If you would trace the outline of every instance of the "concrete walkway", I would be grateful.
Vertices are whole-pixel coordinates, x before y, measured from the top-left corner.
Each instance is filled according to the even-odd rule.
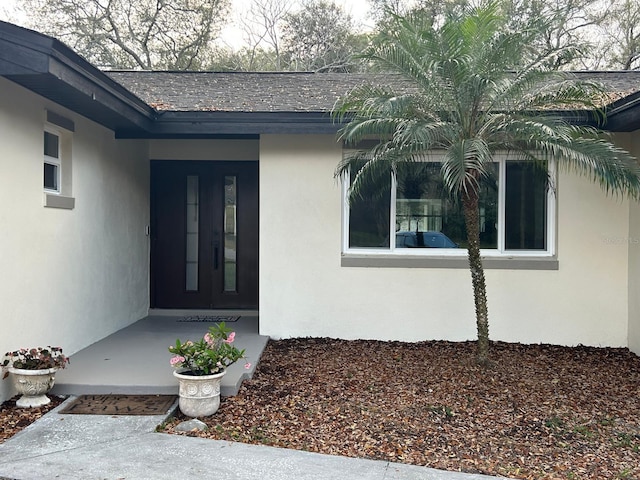
[[[58,413],[73,397],[0,446],[0,479],[25,480],[57,479],[74,480],[157,480],[181,478],[218,478],[228,480],[478,480],[486,480],[494,477],[447,472],[416,466],[319,454],[286,449],[155,433],[156,426],[165,420],[166,416],[119,416],[73,415]]]

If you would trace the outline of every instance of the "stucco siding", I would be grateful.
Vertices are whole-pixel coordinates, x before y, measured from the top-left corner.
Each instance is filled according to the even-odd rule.
[[[2,308],[2,334],[0,338],[0,353],[20,347],[47,345],[60,345],[70,354],[145,316],[148,311],[148,270],[149,244],[145,229],[149,222],[149,173],[146,141],[116,140],[112,132],[0,78],[0,144],[3,148],[0,163],[0,223],[2,227],[0,238],[0,304]],[[75,198],[75,209],[45,208],[43,189],[43,130],[47,109],[73,121],[71,184],[65,193]],[[0,384],[0,400],[11,394],[6,381]]]
[[[431,339],[464,340],[475,338],[475,321],[470,276],[466,269],[390,268],[341,267],[341,207],[339,183],[333,178],[333,171],[342,156],[333,136],[274,136],[262,136],[260,145],[261,229],[260,264],[260,332],[275,337],[317,336],[415,341]],[[627,264],[627,247],[616,245],[616,239],[628,237],[629,202],[605,197],[598,187],[579,177],[561,173],[557,181],[558,235],[559,270],[486,270],[491,337],[495,340],[535,343],[544,342],[568,345],[626,346],[628,321]]]
[[[627,238],[622,239],[622,245],[628,249],[629,261],[628,281],[629,309],[628,343],[629,349],[640,356],[640,203],[633,201],[630,203],[629,222],[629,234]],[[624,134],[617,134],[616,138],[619,143],[640,159],[640,130],[635,132]]]

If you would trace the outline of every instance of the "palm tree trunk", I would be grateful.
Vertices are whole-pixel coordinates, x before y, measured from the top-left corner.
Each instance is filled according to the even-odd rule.
[[[489,336],[488,313],[486,294],[486,286],[484,272],[480,255],[480,247],[479,202],[477,188],[469,187],[468,191],[462,194],[463,211],[464,215],[468,244],[468,257],[474,295],[478,341],[477,344],[477,363],[484,366],[489,365]]]

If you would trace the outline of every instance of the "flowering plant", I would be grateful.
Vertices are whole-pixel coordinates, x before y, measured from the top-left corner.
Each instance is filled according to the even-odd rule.
[[[39,347],[27,349],[24,348],[6,353],[2,366],[5,371],[3,378],[7,377],[9,373],[5,367],[12,367],[20,369],[33,370],[50,369],[52,368],[63,369],[70,360],[64,355],[61,347],[49,347]]]
[[[211,327],[201,340],[196,342],[188,341],[182,343],[178,338],[175,345],[169,347],[169,352],[175,355],[170,360],[170,364],[175,368],[180,369],[183,374],[198,376],[216,374],[221,372],[228,366],[234,363],[241,358],[244,358],[244,349],[240,350],[232,344],[235,338],[235,333],[222,322]],[[250,363],[246,362],[244,367],[249,369]]]

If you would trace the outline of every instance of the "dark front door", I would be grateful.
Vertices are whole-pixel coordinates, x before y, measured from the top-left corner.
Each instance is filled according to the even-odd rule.
[[[151,306],[157,308],[194,308],[203,309],[226,308],[257,308],[258,296],[258,162],[151,161],[151,206],[152,218],[151,235],[152,283]]]

